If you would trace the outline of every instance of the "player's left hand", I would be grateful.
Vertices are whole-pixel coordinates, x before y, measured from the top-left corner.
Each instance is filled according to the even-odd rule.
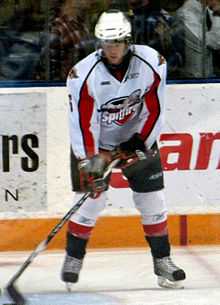
[[[122,161],[120,165],[121,168],[126,168],[134,164],[138,161],[143,160],[145,160],[150,157],[154,157],[155,153],[153,150],[149,149],[146,148],[144,141],[143,141],[138,133],[135,133],[128,141],[124,142],[121,143],[118,150],[120,155],[120,158]]]
[[[124,159],[129,158],[136,154],[136,151],[139,151],[146,152],[146,147],[144,141],[143,141],[138,133],[136,133],[127,141],[123,142],[119,145],[119,149],[121,154]]]

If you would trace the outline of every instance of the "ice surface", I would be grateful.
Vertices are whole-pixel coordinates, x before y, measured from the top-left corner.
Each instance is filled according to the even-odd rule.
[[[60,279],[60,271],[62,264],[64,252],[58,252],[50,251],[40,254],[33,263],[22,275],[18,281],[17,285],[28,301],[29,305],[220,305],[220,247],[208,246],[210,247],[193,247],[173,248],[172,256],[175,263],[184,268],[187,274],[187,279],[185,282],[185,289],[177,290],[159,288],[156,282],[156,278],[153,272],[151,256],[149,250],[137,249],[101,251],[89,251],[85,260],[79,283],[74,285],[71,293],[66,292],[65,286]],[[15,252],[7,253],[2,252],[0,255],[0,286],[3,288],[11,277],[21,265],[27,257],[29,253],[23,252]],[[0,299],[0,304],[11,303],[5,294]]]

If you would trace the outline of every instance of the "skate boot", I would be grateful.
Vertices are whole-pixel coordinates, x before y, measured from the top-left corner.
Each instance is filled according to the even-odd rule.
[[[77,259],[77,258],[66,255],[62,269],[61,274],[61,278],[64,282],[69,283],[75,283],[77,282],[79,278],[79,274],[82,267],[82,264],[83,260],[81,259]]]
[[[167,288],[176,288],[176,289],[180,288],[184,288],[182,284],[183,279],[184,280],[186,276],[184,270],[181,269],[174,264],[169,256],[161,258],[153,258],[154,269],[154,273],[158,276],[158,284],[160,287]]]

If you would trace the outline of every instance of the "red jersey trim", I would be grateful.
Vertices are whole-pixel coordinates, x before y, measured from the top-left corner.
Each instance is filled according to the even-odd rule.
[[[150,90],[150,91],[147,92],[144,97],[145,104],[149,112],[149,115],[141,131],[141,136],[143,140],[146,140],[149,136],[153,129],[157,121],[161,111],[160,106],[159,100],[157,92],[158,87],[160,82],[160,78],[155,73],[155,80]]]
[[[84,82],[81,92],[80,96],[79,107],[80,125],[82,133],[84,145],[85,152],[88,157],[94,156],[95,154],[95,141],[92,133],[90,129],[91,125],[91,120],[94,109],[94,99],[89,95],[88,90],[87,82]]]

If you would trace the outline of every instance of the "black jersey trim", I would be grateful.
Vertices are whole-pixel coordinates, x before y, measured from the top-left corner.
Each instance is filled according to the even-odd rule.
[[[134,53],[133,52],[133,56],[134,56],[141,60],[142,61],[153,70],[153,71],[159,78],[160,80],[161,78],[159,74],[153,67],[150,63],[140,56],[138,54]]]

